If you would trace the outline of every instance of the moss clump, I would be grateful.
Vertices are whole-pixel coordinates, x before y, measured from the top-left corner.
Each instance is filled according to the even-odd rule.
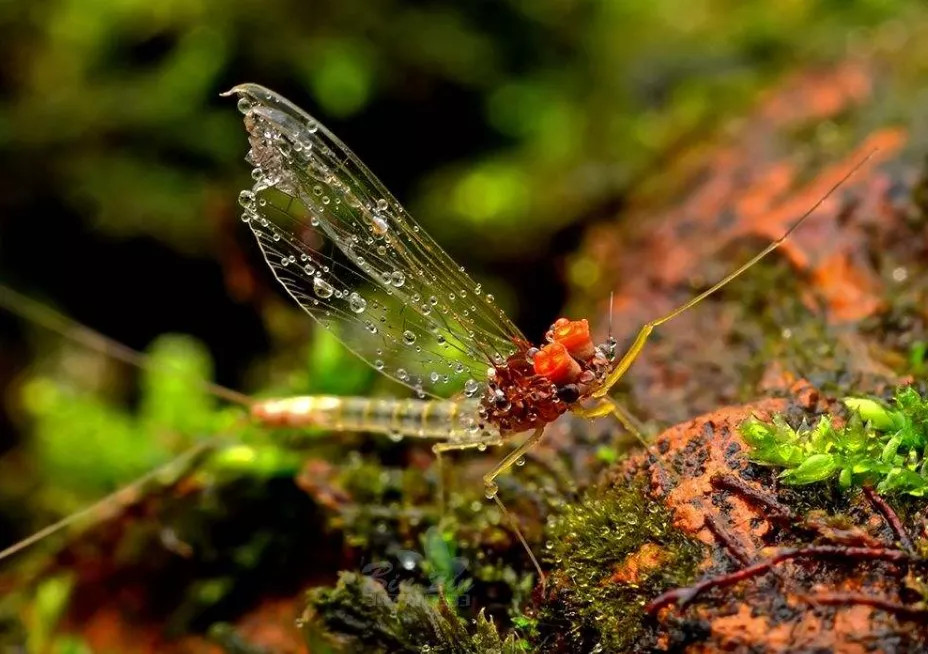
[[[558,593],[557,601],[547,605],[540,624],[555,626],[566,651],[639,651],[648,637],[649,629],[644,613],[645,603],[667,589],[688,584],[695,578],[697,564],[703,559],[703,546],[674,528],[670,512],[661,504],[649,497],[642,483],[625,486],[611,486],[604,491],[589,493],[582,502],[567,506],[559,518],[552,522],[547,548],[557,570],[552,579]]]
[[[910,386],[896,390],[891,406],[872,398],[844,398],[844,404],[853,412],[850,418],[842,427],[835,427],[833,416],[822,416],[814,427],[804,424],[797,428],[790,427],[781,416],[775,416],[770,423],[752,419],[745,422],[739,430],[752,449],[750,456],[754,462],[786,468],[780,476],[787,483],[799,485],[824,481],[837,477],[841,488],[868,485],[875,486],[879,493],[902,493],[921,497],[928,494],[928,400]]]
[[[324,639],[334,640],[349,651],[360,651],[372,653],[404,653],[439,652],[446,654],[523,654],[525,650],[522,643],[512,635],[501,638],[493,622],[481,612],[469,628],[441,596],[433,602],[418,588],[410,584],[401,583],[396,601],[391,599],[386,589],[374,579],[354,573],[342,573],[335,588],[311,590],[309,605],[311,617],[303,626],[311,651],[316,651]]]

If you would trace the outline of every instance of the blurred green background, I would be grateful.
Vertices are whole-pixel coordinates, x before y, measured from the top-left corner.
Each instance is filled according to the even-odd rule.
[[[218,94],[239,82],[254,81],[276,90],[317,116],[352,148],[450,253],[488,286],[530,338],[538,338],[568,300],[568,290],[591,286],[597,273],[570,257],[586,227],[616,218],[627,190],[660,173],[660,162],[680,144],[718,128],[755,100],[757,91],[786,70],[840,60],[893,39],[903,24],[925,20],[921,3],[881,0],[741,2],[733,0],[475,0],[466,2],[370,0],[292,1],[0,0],[0,280],[120,341],[247,393],[397,392],[323,336],[279,293],[238,218],[237,191],[249,183],[245,139],[234,105]],[[0,545],[7,544],[162,462],[199,438],[237,429],[234,411],[221,409],[192,382],[137,373],[0,312]],[[286,453],[256,447],[216,465],[252,474],[290,475],[299,463]]]

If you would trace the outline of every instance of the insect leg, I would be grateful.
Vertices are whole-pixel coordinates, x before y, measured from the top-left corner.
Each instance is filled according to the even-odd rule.
[[[539,427],[520,445],[508,455],[490,472],[483,477],[487,499],[492,499],[498,494],[498,486],[494,479],[506,471],[541,439],[544,429],[543,427]]]
[[[498,495],[498,485],[495,480],[498,476],[506,471],[527,452],[539,442],[543,434],[544,428],[539,427],[520,445],[508,455],[490,472],[484,475],[485,493],[487,498],[495,501],[504,516],[510,524],[514,532],[526,551],[532,563],[539,575],[539,579],[543,587],[545,583],[545,575],[537,559],[532,551],[515,518],[508,510]]]
[[[445,442],[436,443],[432,446],[432,450],[436,457],[438,480],[438,497],[441,514],[444,515],[446,506],[444,462],[442,455],[443,452],[476,448],[482,445],[487,446],[501,444],[501,440],[497,438],[491,440],[465,443]]]
[[[591,394],[597,398],[605,397],[613,386],[619,381],[641,352],[648,338],[655,328],[682,314],[722,288],[746,271],[777,248],[844,183],[873,156],[875,150],[870,152],[825,193],[821,198],[800,217],[778,238],[769,244],[745,263],[706,290],[677,307],[665,315],[648,322],[640,329],[633,342],[614,369],[609,373],[602,385]]]
[[[644,436],[640,422],[617,402],[611,398],[601,398],[599,403],[591,407],[586,408],[579,407],[571,411],[579,417],[589,419],[595,419],[609,415],[613,415],[625,429],[644,445],[648,445],[647,441]]]

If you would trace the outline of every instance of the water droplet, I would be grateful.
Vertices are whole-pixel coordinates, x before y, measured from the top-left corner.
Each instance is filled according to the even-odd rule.
[[[434,383],[436,383],[439,381],[440,377],[439,373],[432,371],[429,376],[430,380]]]
[[[385,199],[381,198],[382,199],[377,200],[376,206],[379,211],[385,211],[388,207],[388,203]]]
[[[459,374],[463,373],[465,368],[464,368],[463,364],[459,363],[457,363],[454,368],[454,371],[458,374]]]
[[[373,232],[376,237],[381,238],[387,234],[389,228],[385,218],[378,214],[374,214],[371,219]]]
[[[356,292],[352,292],[349,296],[348,300],[350,309],[355,313],[363,313],[367,306],[367,301]]]
[[[488,294],[485,296],[487,301],[492,303],[493,301],[494,303],[495,299],[494,295],[490,294]]]
[[[318,129],[318,123],[314,120],[309,120],[306,125],[306,129],[310,134],[315,133]]]
[[[384,365],[385,365],[383,361],[379,359],[378,359],[374,361],[374,365],[377,370],[381,371],[384,369]]]
[[[333,295],[334,289],[331,285],[319,277],[315,277],[313,281],[313,289],[317,296],[323,299],[329,298]]]
[[[398,287],[402,287],[405,282],[405,276],[403,272],[399,271],[394,271],[391,276],[390,280],[393,286]]]
[[[472,379],[468,379],[464,385],[464,392],[467,397],[472,397],[476,394],[479,389],[480,385],[476,380]]]
[[[252,191],[248,190],[242,190],[239,195],[238,201],[241,206],[247,210],[254,211],[256,199],[255,195]]]
[[[486,451],[487,447],[486,443],[481,443],[477,445],[477,449],[478,451],[482,452]]]
[[[402,368],[400,368],[396,370],[396,377],[402,381],[407,381],[409,377],[409,376],[406,370]]]
[[[429,303],[433,306],[436,306],[438,303],[438,301],[437,297],[433,296],[432,295],[429,299]]]
[[[392,430],[387,433],[388,437],[392,442],[397,443],[402,441],[404,436],[403,433],[397,430]]]
[[[303,266],[303,270],[304,270],[306,274],[311,275],[315,272],[315,268],[311,263],[307,263]]]
[[[404,343],[407,345],[413,345],[416,340],[416,335],[410,330],[405,330],[402,335]]]

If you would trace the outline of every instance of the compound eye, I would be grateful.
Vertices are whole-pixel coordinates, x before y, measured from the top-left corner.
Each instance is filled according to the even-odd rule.
[[[567,404],[572,404],[578,401],[580,397],[580,392],[578,386],[575,384],[568,384],[557,389],[557,395],[559,399]]]
[[[533,364],[534,370],[537,374],[545,377],[556,385],[570,383],[578,378],[582,371],[579,365],[561,343],[553,342],[542,348],[534,355]]]
[[[553,341],[562,344],[574,356],[580,359],[586,359],[594,354],[594,346],[591,339],[588,321],[584,320],[571,321],[561,317],[552,325],[551,334]]]

